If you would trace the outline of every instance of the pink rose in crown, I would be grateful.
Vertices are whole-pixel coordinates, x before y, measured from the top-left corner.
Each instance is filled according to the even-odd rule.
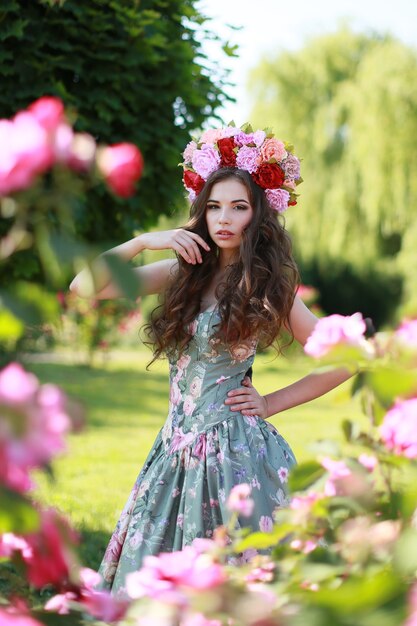
[[[187,163],[191,163],[192,160],[192,156],[194,152],[197,148],[197,143],[194,141],[190,141],[187,145],[183,153],[184,162]]]
[[[201,148],[194,151],[192,158],[192,166],[195,171],[202,179],[207,180],[211,173],[218,169],[220,164],[220,156],[218,151],[214,147],[209,144],[203,144]]]
[[[272,209],[276,210],[279,214],[287,210],[289,205],[290,195],[288,191],[284,189],[267,189],[265,193],[268,201]]]
[[[283,159],[287,157],[287,152],[285,149],[284,143],[274,138],[269,139],[262,145],[260,153],[261,153],[262,160],[267,161],[274,159],[278,162],[282,161]]]
[[[105,179],[107,184],[116,195],[123,197],[129,197],[133,195],[135,184],[142,175],[143,165],[143,159],[140,151],[135,145],[128,143],[121,143],[103,148],[98,152],[97,162],[99,170]]]
[[[257,170],[258,166],[258,161],[259,153],[258,149],[252,147],[242,146],[236,156],[236,166],[241,169],[248,171],[249,173],[253,173]]]
[[[296,180],[300,178],[300,162],[298,158],[292,154],[288,154],[287,158],[285,160],[282,164],[285,174],[286,178],[292,179]]]
[[[417,398],[413,398],[407,400],[397,401],[393,407],[387,412],[380,427],[380,435],[386,447],[397,455],[413,459],[417,457]]]
[[[319,319],[312,333],[307,340],[303,350],[309,355],[318,358],[325,355],[335,346],[341,344],[347,344],[357,346],[361,346],[364,341],[364,334],[366,330],[366,326],[361,313],[356,313],[350,316],[344,316],[336,314]]]

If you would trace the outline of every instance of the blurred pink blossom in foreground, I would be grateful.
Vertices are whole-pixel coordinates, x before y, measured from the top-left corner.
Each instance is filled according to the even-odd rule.
[[[395,337],[406,347],[411,348],[417,348],[417,318],[412,320],[404,320],[395,333]]]
[[[251,488],[249,484],[243,483],[234,486],[231,490],[227,500],[227,507],[230,511],[235,512],[241,515],[248,517],[252,514],[254,506],[254,502],[252,498],[249,497],[251,492]]]
[[[331,348],[339,344],[347,344],[359,346],[363,343],[366,326],[361,313],[358,312],[350,316],[344,316],[336,314],[319,319],[312,333],[309,337],[304,347],[304,351],[309,355],[318,358],[322,357],[329,352]]]
[[[32,486],[29,473],[32,468],[45,466],[56,454],[65,450],[65,437],[72,428],[71,410],[66,396],[57,386],[50,384],[40,385],[36,377],[24,370],[20,364],[12,363],[0,371],[0,482],[17,491],[24,492]]]
[[[203,553],[192,545],[185,547],[182,551],[169,553],[162,553],[157,556],[149,556],[145,557],[143,566],[138,572],[134,572],[128,575],[126,587],[128,595],[133,599],[147,596],[177,606],[185,606],[187,602],[183,587],[195,590],[206,590],[211,589],[223,583],[226,579],[226,575],[222,566],[215,561],[214,557],[207,553]]]
[[[121,143],[101,149],[98,155],[98,166],[106,181],[111,190],[116,194],[122,197],[130,197],[134,192],[134,185],[141,175],[143,168],[143,158],[138,148],[132,144],[126,143]]]
[[[26,110],[18,112],[12,119],[0,119],[0,196],[11,194],[28,188],[33,184],[37,176],[43,174],[53,167],[56,163],[60,163],[76,171],[90,171],[97,161],[98,167],[112,191],[123,198],[134,194],[134,185],[141,176],[143,168],[143,159],[139,150],[134,144],[124,143],[102,148],[98,151],[93,137],[86,133],[76,133],[67,122],[62,101],[55,97],[45,96],[32,103]]]
[[[407,400],[399,401],[387,412],[380,427],[380,435],[385,444],[388,449],[393,451],[395,454],[409,458],[417,458],[417,398],[413,398]]]
[[[44,609],[61,614],[69,614],[72,604],[77,603],[88,613],[92,616],[107,623],[116,622],[123,618],[126,612],[129,602],[115,597],[107,590],[100,591],[94,588],[102,581],[100,575],[96,572],[88,568],[82,568],[80,572],[81,586],[77,589],[53,596],[46,604]]]

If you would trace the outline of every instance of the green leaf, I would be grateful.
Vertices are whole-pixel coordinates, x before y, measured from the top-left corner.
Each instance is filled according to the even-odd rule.
[[[18,534],[30,533],[36,531],[39,526],[39,516],[32,503],[22,495],[4,487],[0,487],[0,533],[12,532]]]
[[[414,576],[417,569],[417,530],[413,528],[407,528],[400,537],[395,546],[393,556],[393,564],[395,569],[399,571],[402,576]]]
[[[0,311],[0,342],[8,341],[15,342],[23,334],[24,328],[22,321],[15,317],[11,311],[7,309],[2,308]]]
[[[351,420],[347,419],[344,419],[341,424],[342,430],[347,441],[351,441],[352,439],[353,432],[354,426]]]
[[[320,589],[313,594],[309,595],[310,602],[333,609],[337,614],[350,615],[355,612],[365,610],[370,611],[382,604],[384,604],[404,593],[406,586],[399,577],[389,570],[381,570],[383,571],[369,573],[365,576],[359,577],[352,577],[343,582],[338,588],[326,589]]]
[[[374,371],[367,373],[366,377],[367,383],[372,389],[379,400],[384,407],[389,408],[394,402],[396,398],[409,396],[412,392],[417,391],[417,372],[396,367],[384,367]]]
[[[235,545],[233,546],[234,552],[240,552],[250,548],[261,549],[276,545],[288,535],[294,532],[294,526],[290,524],[282,524],[280,525],[276,525],[270,533],[260,532],[255,532],[246,537]]]
[[[289,487],[292,492],[304,490],[310,486],[322,477],[326,470],[317,462],[312,460],[301,463],[292,468],[289,477]]]

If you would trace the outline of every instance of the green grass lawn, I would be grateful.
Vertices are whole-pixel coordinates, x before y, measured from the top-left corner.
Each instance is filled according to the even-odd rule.
[[[134,351],[110,354],[102,365],[90,369],[64,362],[27,362],[26,367],[36,373],[41,382],[54,382],[84,404],[87,414],[86,426],[82,432],[70,437],[68,454],[54,461],[55,481],[47,480],[44,475],[36,476],[38,486],[37,495],[43,502],[55,506],[69,516],[72,523],[82,534],[81,555],[84,564],[94,568],[98,565],[124,503],[158,432],[166,418],[168,403],[167,365],[164,361],[154,364],[149,372],[145,370],[150,354],[144,347]],[[361,416],[357,404],[349,400],[350,381],[323,397],[277,415],[271,420],[291,445],[299,461],[309,458],[313,455],[311,446],[318,440],[328,439],[342,443],[340,424],[344,418]],[[262,394],[286,385],[307,373],[306,363],[265,353],[258,355],[254,368],[254,384]]]

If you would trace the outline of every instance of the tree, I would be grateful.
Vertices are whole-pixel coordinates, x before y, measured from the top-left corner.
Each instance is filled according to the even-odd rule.
[[[207,117],[216,115],[217,108],[227,97],[223,91],[227,73],[212,69],[202,50],[201,41],[204,37],[217,38],[205,28],[205,18],[195,6],[196,0],[131,0],[125,1],[95,0],[85,3],[69,0],[61,2],[6,0],[0,9],[1,27],[0,73],[2,77],[2,88],[0,94],[0,117],[8,117],[37,98],[46,94],[60,97],[73,111],[76,131],[89,131],[98,142],[111,143],[128,140],[140,147],[146,164],[143,180],[136,196],[128,201],[115,199],[111,202],[103,189],[89,190],[77,210],[77,232],[90,242],[120,240],[130,237],[134,229],[148,227],[162,214],[170,214],[184,202],[178,161],[191,131],[201,126]],[[8,275],[33,277],[38,274],[38,267],[32,256],[22,253],[20,263],[16,260]],[[233,50],[224,44],[226,54],[234,54]],[[2,228],[0,235],[7,231],[7,222]]]
[[[401,283],[398,272],[404,276],[407,298],[412,287],[411,270],[401,260],[405,234],[415,221],[417,201],[417,151],[414,139],[417,131],[417,56],[415,51],[392,38],[354,33],[343,27],[337,33],[312,39],[301,51],[279,53],[276,58],[263,60],[250,76],[250,84],[255,103],[252,118],[261,126],[268,124],[295,144],[297,152],[303,159],[302,166],[303,183],[300,203],[289,215],[288,221],[302,265],[309,266],[313,263],[324,272],[337,274],[337,265],[363,275],[367,272],[366,280],[370,280],[369,269],[395,283],[394,292],[400,297]]]

